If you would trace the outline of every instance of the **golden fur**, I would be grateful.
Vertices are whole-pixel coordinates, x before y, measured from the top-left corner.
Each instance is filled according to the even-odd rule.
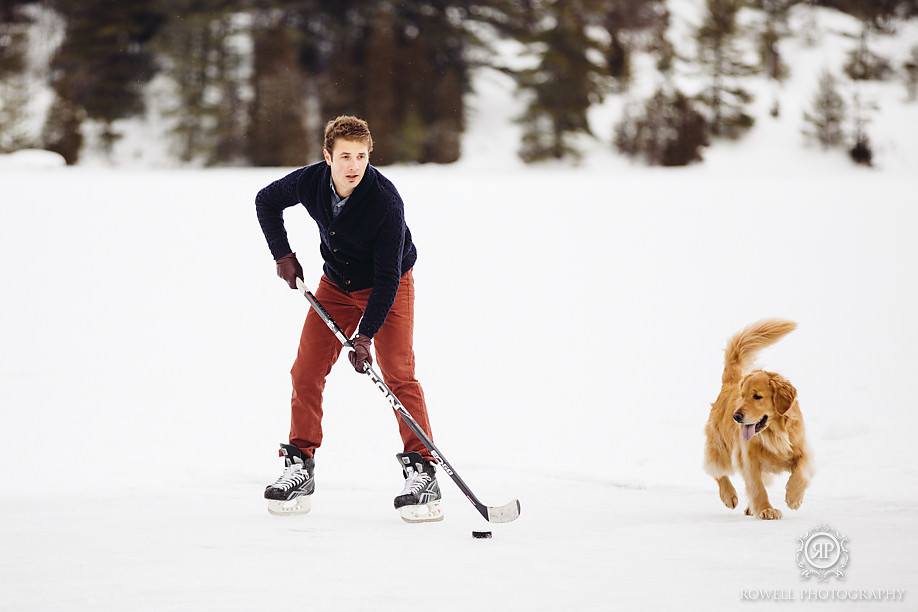
[[[749,370],[758,351],[773,344],[796,328],[795,322],[772,319],[758,322],[747,327],[732,337],[727,344],[721,392],[712,406],[706,428],[705,469],[718,482],[720,498],[728,508],[736,508],[738,500],[737,494],[728,476],[737,470],[745,481],[748,500],[747,514],[763,519],[781,519],[782,513],[770,505],[763,478],[768,474],[791,472],[786,487],[786,504],[791,509],[799,509],[810,478],[809,469],[810,459],[804,435],[804,426],[795,388],[784,378],[778,374],[761,370]]]

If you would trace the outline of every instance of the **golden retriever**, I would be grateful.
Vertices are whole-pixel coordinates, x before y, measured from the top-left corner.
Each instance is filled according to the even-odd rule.
[[[728,508],[736,508],[738,500],[736,491],[728,477],[734,470],[739,471],[745,481],[748,503],[745,514],[764,519],[780,519],[783,513],[770,505],[763,477],[782,472],[791,472],[787,483],[785,501],[790,509],[799,508],[810,479],[810,457],[804,435],[804,426],[795,388],[779,374],[750,368],[758,352],[773,344],[796,328],[796,322],[772,319],[754,323],[733,336],[727,344],[721,392],[712,406],[706,427],[705,469],[718,482],[720,498]]]

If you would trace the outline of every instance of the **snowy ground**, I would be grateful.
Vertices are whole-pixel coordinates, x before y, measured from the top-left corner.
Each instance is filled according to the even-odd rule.
[[[597,144],[578,167],[524,167],[513,156],[515,102],[503,76],[480,74],[464,161],[451,166],[385,168],[406,199],[408,221],[418,243],[416,350],[438,445],[482,500],[495,506],[519,497],[523,514],[515,523],[492,526],[493,540],[472,540],[470,531],[489,528],[443,474],[446,520],[439,524],[405,525],[390,506],[401,485],[395,417],[375,388],[341,363],[328,380],[324,445],[317,456],[318,490],[309,516],[276,518],[265,513],[262,489],[281,471],[275,445],[285,439],[289,415],[289,372],[306,303],[277,279],[254,214],[253,194],[285,169],[177,170],[62,168],[45,156],[28,153],[0,159],[0,247],[4,289],[0,325],[0,465],[0,610],[254,610],[289,602],[315,610],[611,610],[918,609],[914,551],[918,538],[918,461],[911,427],[918,404],[912,385],[918,361],[916,202],[918,157],[915,106],[889,105],[901,133],[877,126],[878,169],[860,169],[839,155],[786,146],[799,135],[799,108],[757,128],[742,144],[712,147],[701,166],[670,171],[633,166]],[[818,471],[800,511],[786,510],[780,477],[769,491],[784,520],[765,523],[724,508],[701,466],[702,428],[718,390],[726,337],[751,322],[770,315],[795,319],[800,328],[762,355],[761,365],[785,374],[797,387]],[[795,559],[799,539],[824,524],[847,536],[850,560],[845,581],[802,581]],[[290,236],[313,287],[321,270],[315,232],[302,210],[288,211]],[[811,90],[787,85],[790,106]],[[863,599],[882,590],[884,601]]]
[[[900,589],[907,598],[883,607],[913,610],[918,584],[911,560],[918,535],[918,463],[909,426],[917,403],[911,388],[918,340],[914,195],[918,180],[894,174],[855,171],[806,177],[718,175],[715,170],[594,172],[589,169],[456,167],[388,169],[402,191],[422,258],[416,269],[418,373],[428,395],[438,444],[483,501],[497,505],[518,496],[523,513],[516,523],[494,526],[493,540],[473,541],[469,531],[487,526],[447,478],[443,481],[447,519],[439,524],[406,526],[389,506],[400,485],[394,416],[372,385],[343,366],[332,373],[327,391],[326,444],[318,455],[318,490],[310,516],[275,518],[265,513],[261,490],[280,470],[274,449],[287,433],[289,368],[305,303],[277,279],[253,214],[253,194],[281,170],[154,171],[22,168],[4,170],[0,257],[5,262],[0,399],[4,415],[0,459],[5,467],[0,502],[0,609],[258,609],[274,598],[291,596],[325,610],[401,610],[420,601],[436,609],[738,609],[788,606],[741,600],[751,589],[790,592],[798,605],[856,610],[876,608],[876,602],[803,602],[801,589]],[[794,318],[800,329],[761,356],[763,365],[782,372],[797,385],[819,470],[802,509],[772,524],[726,510],[700,465],[703,423],[719,387],[723,343],[732,332],[764,315]],[[795,561],[797,539],[824,522],[849,537],[851,562],[845,582],[802,582]],[[287,222],[311,283],[320,273],[314,231],[296,210]],[[780,478],[771,495],[783,509]]]

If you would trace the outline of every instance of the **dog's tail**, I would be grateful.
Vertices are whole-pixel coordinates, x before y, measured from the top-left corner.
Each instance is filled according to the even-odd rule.
[[[750,325],[733,336],[727,343],[725,358],[725,366],[722,381],[725,385],[738,382],[749,366],[753,363],[758,352],[763,349],[775,343],[798,326],[795,322],[777,319],[765,319]]]

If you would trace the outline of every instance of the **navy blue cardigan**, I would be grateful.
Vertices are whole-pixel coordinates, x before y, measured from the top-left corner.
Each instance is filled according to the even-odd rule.
[[[383,324],[395,299],[401,276],[413,267],[418,255],[404,218],[404,204],[394,185],[373,167],[368,165],[364,177],[352,193],[340,214],[334,218],[331,209],[330,167],[323,161],[299,169],[263,188],[256,196],[256,213],[272,255],[276,259],[292,252],[284,225],[283,210],[301,202],[318,226],[325,274],[339,289],[349,292],[372,288],[365,311],[359,326],[359,333],[372,338]]]

